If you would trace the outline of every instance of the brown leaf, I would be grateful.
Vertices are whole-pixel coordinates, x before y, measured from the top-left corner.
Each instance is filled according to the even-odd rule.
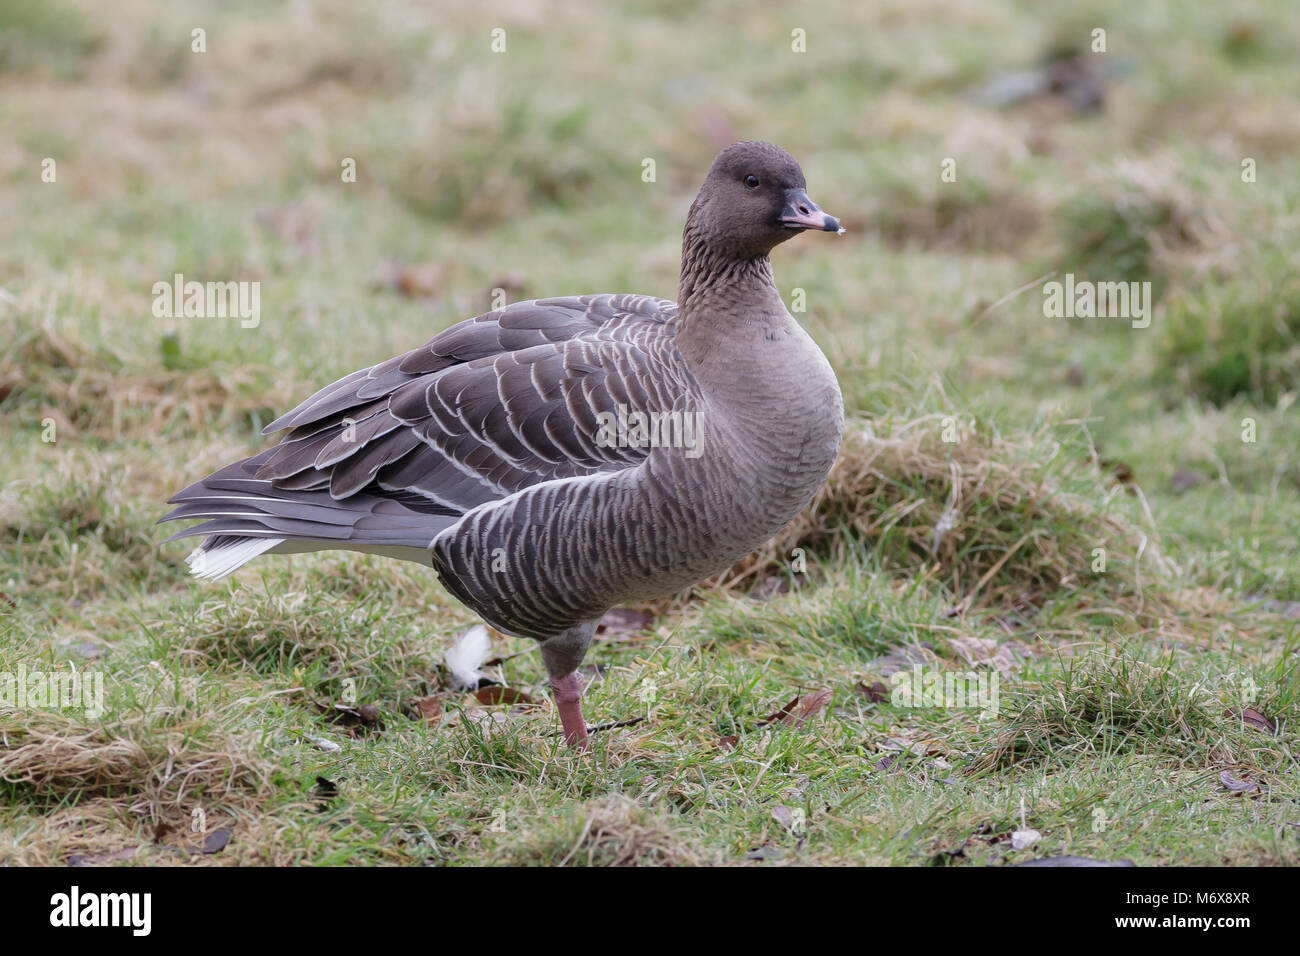
[[[833,697],[833,693],[828,687],[806,695],[796,697],[779,710],[760,722],[760,727],[779,722],[794,727],[800,727],[809,719],[828,705]]]
[[[890,689],[880,681],[873,681],[869,684],[859,680],[854,686],[854,692],[865,697],[871,702],[880,702],[890,700],[892,695]]]
[[[1238,779],[1233,776],[1229,771],[1225,770],[1219,776],[1219,781],[1224,788],[1230,791],[1243,793],[1254,792],[1260,788],[1257,782]]]
[[[228,844],[233,834],[233,830],[229,828],[219,828],[207,836],[200,851],[204,855],[211,855],[221,852]]]
[[[343,704],[326,704],[317,702],[316,706],[319,712],[327,716],[332,722],[349,729],[384,731],[384,726],[380,711],[377,706],[370,704],[355,706]]]
[[[491,685],[479,689],[474,695],[479,704],[490,705],[504,704],[509,705],[532,705],[536,702],[528,695],[522,691],[503,685]]]
[[[1231,708],[1225,711],[1225,716],[1238,717],[1242,722],[1259,730],[1276,735],[1277,729],[1276,723],[1258,711],[1250,708],[1243,709]]]
[[[219,828],[207,836],[201,845],[195,844],[182,845],[162,844],[162,849],[178,855],[212,855],[221,852],[229,843],[234,830],[229,828]]]
[[[436,727],[442,719],[442,702],[436,697],[430,696],[414,700],[414,707],[424,718],[428,727]]]
[[[733,750],[737,748],[740,738],[736,735],[729,735],[720,738],[717,744],[717,748],[724,751]]]
[[[0,592],[0,607],[5,607],[11,609],[17,609],[17,603],[8,595],[3,592]]]
[[[791,714],[798,705],[801,699],[797,696],[778,710],[759,722],[759,726],[763,726],[783,720]]]
[[[598,633],[612,634],[627,633],[634,633],[646,630],[654,621],[653,616],[646,612],[630,608],[617,607],[611,609],[602,617],[598,627]]]

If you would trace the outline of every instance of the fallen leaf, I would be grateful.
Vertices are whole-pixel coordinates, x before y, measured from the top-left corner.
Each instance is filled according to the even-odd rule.
[[[319,712],[328,717],[332,722],[349,729],[384,731],[384,726],[380,710],[376,705],[370,704],[355,706],[343,704],[328,704],[317,702],[316,706]]]
[[[485,705],[532,705],[536,703],[529,695],[522,691],[503,685],[491,685],[480,689],[475,693],[475,697],[478,702]]]
[[[338,752],[342,750],[341,745],[325,738],[308,738],[320,749],[329,752]]]
[[[796,697],[779,710],[760,722],[760,727],[779,722],[794,727],[800,727],[810,718],[827,706],[833,698],[833,693],[828,687],[806,695]]]
[[[211,855],[221,852],[229,843],[234,830],[229,828],[219,828],[208,835],[201,845],[193,844],[179,846],[171,844],[163,844],[161,848],[169,852],[180,855]]]
[[[436,727],[442,719],[442,703],[438,698],[430,696],[414,700],[414,707],[424,719],[428,727]]]
[[[207,836],[200,851],[204,855],[212,855],[220,852],[228,845],[233,834],[233,830],[229,828],[219,828]]]
[[[1259,785],[1257,782],[1244,780],[1236,778],[1228,771],[1224,769],[1219,776],[1219,781],[1224,788],[1230,791],[1244,793],[1255,792],[1259,790]]]
[[[874,681],[869,684],[859,680],[854,686],[854,692],[865,697],[871,702],[881,702],[890,700],[892,695],[890,689],[880,681]]]
[[[798,705],[801,698],[796,697],[777,711],[773,713],[759,722],[759,726],[764,726],[784,719],[791,714]]]
[[[720,738],[717,744],[717,748],[724,751],[736,749],[740,738],[736,735],[729,735]]]
[[[1276,723],[1258,711],[1250,708],[1243,709],[1231,708],[1225,711],[1225,716],[1238,717],[1242,722],[1259,730],[1276,735],[1277,729]]]

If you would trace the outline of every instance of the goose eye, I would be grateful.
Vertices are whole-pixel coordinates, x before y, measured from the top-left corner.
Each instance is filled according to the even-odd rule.
[[[747,188],[753,189],[759,187],[759,181],[757,177],[751,174],[746,176],[744,182]]]

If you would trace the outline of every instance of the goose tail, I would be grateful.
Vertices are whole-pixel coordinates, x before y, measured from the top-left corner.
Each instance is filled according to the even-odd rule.
[[[205,540],[185,558],[192,575],[211,580],[224,577],[263,554],[287,554],[336,549],[372,553],[431,566],[430,545],[434,537],[461,518],[462,514],[410,492],[388,492],[376,487],[336,500],[326,488],[307,490],[278,487],[269,480],[254,477],[267,453],[234,463],[184,489],[169,500],[176,505],[160,522],[201,518],[207,520],[169,536],[166,541],[202,535]]]

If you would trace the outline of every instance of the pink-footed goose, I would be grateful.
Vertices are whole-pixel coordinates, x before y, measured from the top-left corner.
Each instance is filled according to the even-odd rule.
[[[720,152],[690,209],[684,231],[678,303],[641,295],[586,295],[515,303],[450,327],[421,348],[350,375],[323,389],[266,427],[266,433],[290,429],[280,444],[195,482],[169,500],[178,506],[161,520],[208,519],[172,537],[208,536],[187,559],[193,574],[218,579],[258,556],[336,548],[375,553],[431,565],[449,591],[499,631],[539,640],[566,740],[575,747],[587,746],[578,669],[603,613],[614,605],[669,595],[727,567],[769,539],[809,503],[836,458],[845,422],[839,385],[826,358],[787,310],[773,282],[768,252],[802,230],[844,231],[809,199],[798,162],[775,145],[748,141]]]

